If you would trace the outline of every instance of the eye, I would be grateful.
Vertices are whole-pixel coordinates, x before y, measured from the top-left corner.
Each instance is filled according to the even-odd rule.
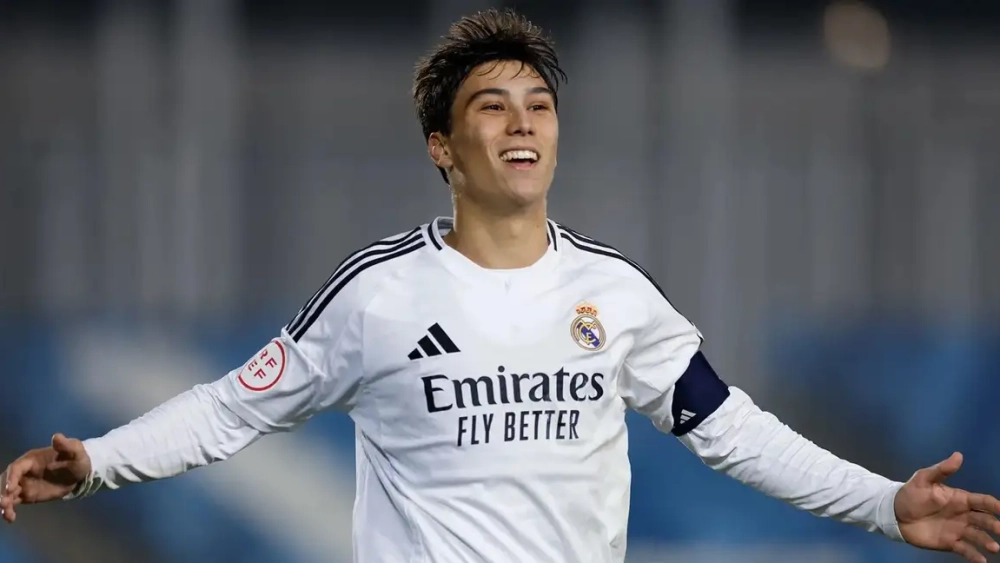
[[[488,111],[502,111],[503,107],[498,103],[495,102],[484,105],[482,109]]]
[[[533,111],[545,111],[549,109],[549,108],[547,104],[539,103],[536,104],[532,104],[529,109]]]

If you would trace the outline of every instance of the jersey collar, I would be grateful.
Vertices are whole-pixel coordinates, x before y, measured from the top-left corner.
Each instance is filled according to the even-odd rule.
[[[558,236],[555,223],[547,219],[548,251],[537,261],[528,267],[513,269],[489,269],[478,265],[445,243],[442,237],[453,229],[454,221],[452,217],[438,217],[426,226],[425,234],[434,250],[447,268],[460,278],[471,279],[478,282],[508,284],[515,283],[540,281],[552,273],[560,257]]]

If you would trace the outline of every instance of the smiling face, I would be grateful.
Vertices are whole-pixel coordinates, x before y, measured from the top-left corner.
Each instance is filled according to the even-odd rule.
[[[429,152],[436,165],[447,171],[450,184],[458,197],[501,212],[510,212],[543,203],[554,176],[558,139],[558,122],[553,94],[541,77],[529,66],[517,61],[496,61],[480,65],[472,70],[459,88],[452,107],[451,118],[452,127],[450,134],[434,133],[428,139]]]

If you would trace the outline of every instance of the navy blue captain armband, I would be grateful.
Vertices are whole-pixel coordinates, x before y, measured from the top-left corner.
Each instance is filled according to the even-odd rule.
[[[730,394],[729,387],[717,375],[700,350],[692,358],[687,369],[675,384],[671,412],[674,423],[671,432],[677,436],[681,436],[694,429],[704,420],[718,409]]]

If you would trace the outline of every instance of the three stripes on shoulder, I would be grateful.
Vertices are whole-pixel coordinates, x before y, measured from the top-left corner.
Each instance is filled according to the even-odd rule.
[[[298,342],[312,326],[332,300],[349,282],[366,269],[413,252],[428,244],[421,231],[422,227],[417,227],[408,232],[377,241],[351,254],[341,262],[321,288],[315,293],[290,322],[285,326],[294,341]],[[632,267],[651,283],[660,295],[667,299],[666,294],[649,273],[635,262],[614,248],[564,226],[559,225],[559,236],[577,249],[622,261]],[[421,346],[415,352],[422,350],[429,356],[436,355]]]
[[[366,269],[423,248],[426,244],[419,227],[406,233],[383,239],[353,253],[343,260],[324,284],[312,297],[286,327],[287,332],[291,335],[294,341],[298,342],[312,326],[332,300],[349,282]]]

